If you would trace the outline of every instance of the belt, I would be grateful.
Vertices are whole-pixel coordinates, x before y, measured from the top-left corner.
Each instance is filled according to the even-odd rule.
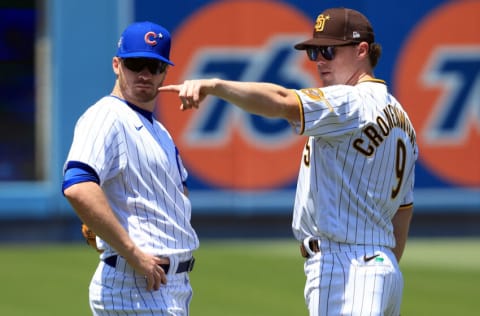
[[[312,256],[316,253],[320,252],[319,245],[319,240],[314,238],[306,238],[300,246],[300,250],[302,257],[306,258],[310,258]]]
[[[176,273],[191,272],[193,269],[195,261],[194,257],[190,258],[192,259],[182,262],[181,261],[178,265]],[[115,268],[117,263],[117,255],[113,255],[102,260],[106,263],[106,264],[113,268]],[[170,266],[170,264],[159,264],[165,272],[166,273],[168,273]]]

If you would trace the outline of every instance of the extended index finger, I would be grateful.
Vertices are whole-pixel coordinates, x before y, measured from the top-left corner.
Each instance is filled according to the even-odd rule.
[[[182,85],[180,84],[174,85],[176,84],[171,84],[173,85],[166,85],[158,88],[158,91],[173,92],[180,92]]]

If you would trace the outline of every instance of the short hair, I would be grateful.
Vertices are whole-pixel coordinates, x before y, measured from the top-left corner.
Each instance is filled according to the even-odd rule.
[[[374,42],[369,44],[369,58],[372,68],[375,68],[381,55],[382,49],[381,45],[378,43]]]

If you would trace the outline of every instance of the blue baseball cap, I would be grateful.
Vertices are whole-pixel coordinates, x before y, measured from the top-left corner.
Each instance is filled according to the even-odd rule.
[[[146,21],[144,22],[136,22],[128,26],[123,32],[118,42],[118,47],[116,56],[122,58],[152,58],[160,60],[173,66],[174,64],[169,60],[169,56],[171,43],[171,37],[169,32],[163,27],[157,24]]]

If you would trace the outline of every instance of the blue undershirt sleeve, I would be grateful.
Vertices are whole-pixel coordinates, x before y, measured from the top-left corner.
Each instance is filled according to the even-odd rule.
[[[86,164],[81,162],[75,161],[69,161],[65,169],[63,182],[62,185],[62,193],[64,194],[65,189],[73,185],[78,183],[91,181],[99,184],[100,182],[99,178],[97,174],[93,168]]]

